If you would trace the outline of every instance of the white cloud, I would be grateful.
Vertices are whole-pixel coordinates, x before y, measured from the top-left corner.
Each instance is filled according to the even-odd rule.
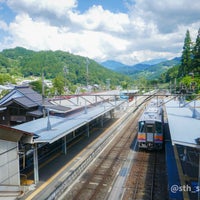
[[[139,17],[147,24],[152,22],[157,26],[159,31],[163,33],[167,33],[171,32],[176,31],[177,27],[181,24],[188,26],[188,25],[197,21],[198,20],[199,22],[199,17],[200,7],[199,0],[193,0],[192,3],[188,0],[175,1],[173,0],[150,0],[152,1],[146,0],[135,0],[135,4],[132,6],[130,6],[130,10],[131,14],[135,17]]]
[[[200,9],[199,0],[193,0],[192,4],[189,0],[176,1],[168,0],[136,0],[129,7],[129,13],[113,13],[108,10],[104,10],[102,6],[92,6],[85,13],[80,13],[77,9],[78,0],[61,0],[57,1],[53,0],[7,0],[8,4],[17,14],[15,20],[8,25],[4,22],[0,20],[0,29],[8,32],[8,36],[4,38],[3,47],[8,47],[21,46],[36,50],[43,50],[47,49],[56,50],[58,49],[89,57],[98,61],[102,61],[108,59],[114,59],[127,64],[132,64],[150,59],[159,58],[170,58],[179,55],[182,50],[183,43],[185,35],[187,29],[189,29],[192,37],[194,40],[200,25],[199,13]]]
[[[36,50],[45,49],[57,50],[60,49],[85,56],[89,56],[96,59],[100,60],[106,58],[106,54],[109,55],[110,49],[114,49],[114,51],[124,51],[128,42],[124,40],[103,32],[96,32],[88,30],[83,30],[80,32],[72,33],[71,31],[70,33],[68,28],[52,26],[42,21],[35,21],[26,14],[22,14],[17,16],[15,22],[10,24],[10,32],[13,36],[15,45],[17,46],[21,45],[27,48],[36,49]]]
[[[53,0],[16,0],[8,0],[8,5],[16,11],[20,13],[22,12],[26,12],[30,14],[37,14],[41,15],[43,13],[47,12],[56,14],[58,16],[66,15],[66,12],[74,8],[76,8],[77,4],[77,1],[75,0],[61,0],[57,1]]]
[[[85,13],[81,15],[81,14],[71,12],[70,14],[70,18],[72,22],[77,24],[83,28],[90,30],[96,30],[108,32],[116,32],[120,33],[125,31],[124,28],[125,25],[126,27],[129,23],[129,18],[127,14],[121,13],[115,14],[107,10],[105,10],[101,7],[103,6],[93,6]]]
[[[0,20],[0,29],[4,30],[2,31],[7,31],[8,29],[8,25],[6,24],[7,23],[2,20]]]

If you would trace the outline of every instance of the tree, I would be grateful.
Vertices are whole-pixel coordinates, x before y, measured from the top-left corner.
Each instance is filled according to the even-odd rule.
[[[192,59],[192,44],[189,30],[187,30],[186,35],[184,42],[183,51],[182,50],[181,64],[179,68],[179,75],[178,73],[179,77],[181,77],[187,75],[190,71]]]
[[[128,89],[128,83],[126,81],[122,81],[121,84],[123,90]]]
[[[4,73],[0,74],[0,84],[3,85],[7,83],[15,83],[15,79],[10,76],[11,75],[7,73]]]
[[[31,86],[33,90],[37,91],[38,93],[42,94],[42,80],[40,79],[41,80],[34,81],[30,83]]]
[[[55,78],[54,80],[53,78],[53,85],[58,94],[58,95],[62,95],[64,92],[65,81],[63,75],[62,74],[58,74]]]
[[[192,68],[192,72],[198,75],[199,75],[200,71],[200,29],[199,27],[198,34],[196,40],[196,41],[193,51],[193,55]]]
[[[167,69],[169,70],[162,75],[165,77],[161,77],[164,79],[163,82],[169,82],[177,78],[178,75],[179,65],[173,67],[169,69]]]

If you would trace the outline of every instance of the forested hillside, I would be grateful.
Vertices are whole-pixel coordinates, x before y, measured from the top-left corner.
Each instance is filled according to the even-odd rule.
[[[53,79],[60,75],[65,75],[67,83],[74,84],[79,84],[86,85],[87,79],[89,84],[106,84],[106,80],[110,78],[110,85],[119,85],[123,81],[130,81],[129,77],[114,72],[105,68],[96,62],[90,59],[87,60],[86,58],[61,51],[37,51],[28,50],[20,47],[16,47],[18,48],[3,50],[0,54],[0,70],[1,74],[8,74],[11,76],[21,76],[25,77],[32,76],[41,76],[42,70],[46,79]],[[88,73],[86,73],[86,65],[88,65]]]
[[[51,94],[57,93],[62,94],[64,91],[64,85],[73,92],[80,86],[93,85],[99,85],[104,88],[108,82],[112,89],[119,85],[125,88],[132,86],[137,86],[140,88],[145,88],[158,86],[158,84],[162,84],[166,87],[167,84],[176,91],[180,91],[183,88],[193,93],[194,92],[198,93],[200,89],[200,29],[195,42],[191,40],[189,31],[186,32],[182,54],[181,58],[175,58],[172,60],[164,61],[154,65],[150,65],[147,63],[143,63],[132,66],[123,65],[115,62],[109,62],[108,69],[99,64],[93,60],[66,52],[60,51],[35,51],[29,50],[19,47],[12,49],[7,49],[0,52],[0,84],[10,83],[14,83],[17,77],[24,77],[24,78],[32,76],[41,77],[43,72],[45,79],[51,79],[54,85],[54,90]],[[41,84],[35,83],[35,87],[40,88],[41,92]],[[109,70],[111,69],[120,72],[120,73]]]
[[[200,91],[200,28],[199,30],[196,39],[196,41],[192,41],[191,39],[189,30],[187,30],[184,42],[181,59],[181,63],[168,70],[166,73],[162,74],[161,80],[166,83],[166,82],[170,83],[170,87],[176,90],[187,92],[188,91],[192,93],[199,93]]]

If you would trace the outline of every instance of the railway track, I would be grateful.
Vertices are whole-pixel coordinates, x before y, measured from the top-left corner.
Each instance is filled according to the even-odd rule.
[[[79,180],[74,186],[66,195],[63,199],[74,200],[83,200],[106,199],[110,188],[113,183],[117,173],[124,162],[130,150],[130,146],[136,134],[136,127],[139,114],[138,114],[140,110],[137,110],[137,115],[133,115],[129,120],[126,126],[117,136],[104,151],[100,155]]]
[[[163,200],[167,199],[167,186],[165,164],[165,155],[164,150],[160,151],[154,151],[150,152],[146,151],[138,151],[133,161],[132,169],[126,182],[125,188],[125,192],[123,198],[123,200],[158,200],[163,199]]]
[[[120,119],[121,124],[117,125],[109,130],[106,139],[102,140],[103,138],[97,141],[98,146],[94,148],[93,152],[84,159],[77,167],[70,170],[68,174],[58,185],[47,198],[48,200],[59,199],[75,199],[73,200],[82,199],[80,200],[89,199],[107,199],[110,191],[114,183],[117,173],[122,165],[126,159],[130,149],[131,144],[136,134],[136,130],[135,128],[140,114],[139,113],[141,108],[140,105],[144,104],[153,97],[154,93],[140,102],[137,107],[133,107],[127,112],[126,116],[124,116]],[[78,183],[76,181],[79,176]],[[103,152],[101,155],[98,153]],[[85,170],[86,172],[82,175]]]

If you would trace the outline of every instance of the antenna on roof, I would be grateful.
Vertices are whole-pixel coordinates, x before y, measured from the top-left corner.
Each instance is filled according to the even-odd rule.
[[[193,111],[192,118],[196,118],[197,117],[196,110],[196,101],[194,101],[194,106]]]
[[[47,109],[48,120],[47,121],[47,130],[51,130],[51,126],[49,113],[49,109]]]

